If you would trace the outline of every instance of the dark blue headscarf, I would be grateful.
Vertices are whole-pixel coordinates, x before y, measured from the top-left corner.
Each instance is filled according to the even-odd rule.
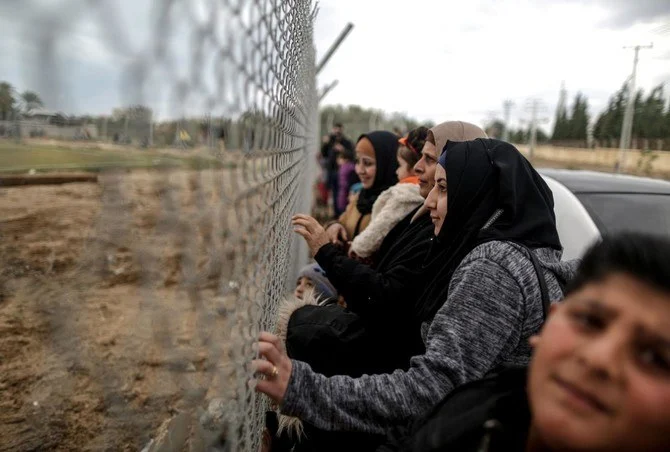
[[[551,190],[525,157],[511,144],[496,139],[477,139],[472,141],[459,142],[451,141],[446,144],[438,162],[446,171],[447,189],[447,215],[425,265],[440,260],[446,263],[442,272],[420,299],[417,308],[422,321],[429,320],[447,299],[449,283],[454,272],[462,260],[478,245],[490,240],[511,241],[520,243],[530,248],[548,248],[562,249],[556,226],[553,197]]]

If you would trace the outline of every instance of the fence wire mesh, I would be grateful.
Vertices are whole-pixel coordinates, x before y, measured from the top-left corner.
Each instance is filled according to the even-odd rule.
[[[277,305],[306,256],[304,245],[295,240],[290,225],[291,212],[310,210],[318,124],[313,38],[314,6],[310,0],[124,0],[112,2],[88,0],[7,0],[0,4],[0,27],[6,35],[0,54],[7,67],[0,76],[11,80],[0,115],[0,231],[0,390],[4,392],[0,415],[0,451],[47,450],[258,450],[266,402],[250,388],[247,364],[256,354],[253,345],[260,329],[273,329]],[[38,99],[19,91],[30,89]]]

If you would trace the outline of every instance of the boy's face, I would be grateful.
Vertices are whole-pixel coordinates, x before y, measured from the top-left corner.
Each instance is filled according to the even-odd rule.
[[[528,391],[533,420],[533,429],[548,446],[557,450],[608,451],[639,450],[666,450],[670,441],[670,296],[635,278],[624,274],[612,274],[602,281],[589,284],[571,295],[561,305],[553,307],[551,316],[539,337],[532,339],[535,350],[530,369]]]

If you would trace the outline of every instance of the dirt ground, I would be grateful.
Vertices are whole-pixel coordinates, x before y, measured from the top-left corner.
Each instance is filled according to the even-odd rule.
[[[231,342],[231,318],[209,314],[229,302],[212,296],[217,281],[240,277],[242,270],[233,250],[213,237],[210,231],[223,228],[215,214],[199,216],[197,206],[214,193],[197,189],[198,179],[182,178],[175,183],[183,188],[171,208],[163,195],[169,184],[140,172],[124,176],[132,183],[88,183],[0,188],[0,451],[85,450],[126,451],[141,450],[155,434],[160,424],[175,414],[202,405],[221,389],[219,360],[228,351],[219,344],[244,347]],[[164,229],[178,207],[195,206],[186,224],[177,223],[174,229]],[[234,239],[238,250],[247,242]],[[194,234],[181,234],[194,224]],[[188,244],[178,239],[184,236],[193,238]],[[235,224],[226,224],[224,229],[235,230]],[[227,267],[225,262],[235,263],[237,268]],[[211,257],[215,249],[221,260]],[[143,254],[132,251],[142,247]]]

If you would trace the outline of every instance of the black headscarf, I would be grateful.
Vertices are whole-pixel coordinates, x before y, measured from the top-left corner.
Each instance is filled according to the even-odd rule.
[[[447,298],[449,283],[454,272],[464,257],[480,244],[490,240],[513,241],[523,244],[530,248],[550,247],[558,250],[562,249],[556,226],[552,192],[541,177],[521,153],[512,144],[492,139],[479,139],[472,141],[447,143],[439,159],[439,164],[445,169],[447,176],[447,215],[424,265],[430,266],[438,260],[443,262],[442,269],[418,301],[415,311],[419,321],[430,320]]]
[[[366,138],[371,142],[375,152],[376,164],[376,170],[375,179],[372,187],[368,189],[362,189],[358,197],[357,206],[358,211],[363,215],[370,213],[374,203],[379,195],[384,191],[398,182],[396,171],[398,167],[397,158],[397,150],[399,145],[398,138],[395,134],[385,131],[374,131],[369,133],[361,135],[356,142],[359,142],[362,138]]]

